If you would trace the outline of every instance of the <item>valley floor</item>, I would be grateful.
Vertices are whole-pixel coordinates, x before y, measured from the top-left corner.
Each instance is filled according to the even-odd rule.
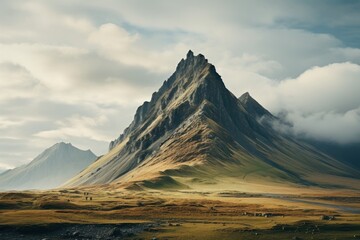
[[[311,193],[274,194],[246,193],[234,191],[217,192],[213,191],[204,192],[198,191],[138,191],[118,190],[100,191],[92,189],[57,190],[44,192],[8,192],[0,193],[0,239],[180,239],[312,239],[360,239],[360,197],[358,192],[315,191]]]

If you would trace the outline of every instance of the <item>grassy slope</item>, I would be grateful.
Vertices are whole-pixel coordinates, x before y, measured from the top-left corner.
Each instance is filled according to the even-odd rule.
[[[146,160],[136,168],[118,179],[112,186],[117,188],[128,187],[134,184],[147,188],[166,189],[207,189],[240,190],[256,186],[262,189],[276,189],[269,186],[277,186],[285,188],[292,187],[302,187],[311,185],[319,187],[328,187],[332,188],[341,187],[358,189],[360,185],[359,179],[353,179],[345,177],[347,168],[335,160],[319,154],[310,148],[284,139],[280,142],[275,142],[273,146],[257,146],[262,156],[249,153],[240,145],[232,140],[220,126],[210,120],[192,119],[191,124],[183,126],[165,141],[157,153]],[[322,176],[316,173],[319,168],[323,172]],[[272,147],[271,155],[267,148]]]

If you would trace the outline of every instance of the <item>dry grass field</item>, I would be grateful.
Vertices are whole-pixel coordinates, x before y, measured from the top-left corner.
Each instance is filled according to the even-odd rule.
[[[360,239],[360,197],[356,191],[347,191],[299,189],[279,194],[248,193],[233,191],[218,192],[214,191],[157,191],[101,190],[81,188],[83,189],[66,189],[42,192],[9,192],[0,194],[0,239],[7,239],[251,239]],[[321,219],[330,217],[335,219],[329,220]]]

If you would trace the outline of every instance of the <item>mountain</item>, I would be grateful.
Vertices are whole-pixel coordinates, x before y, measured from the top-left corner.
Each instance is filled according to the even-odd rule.
[[[95,161],[97,157],[90,150],[84,151],[79,149],[68,143],[61,142],[54,145],[44,151],[28,164],[12,169],[0,174],[0,190],[13,190],[36,189],[47,189],[54,188],[59,186]]]
[[[65,186],[80,186],[96,184],[108,184],[112,187],[125,187],[131,189],[151,188],[166,189],[206,188],[237,189],[250,184],[285,184],[322,186],[326,187],[341,186],[352,187],[354,182],[358,183],[360,172],[327,155],[307,144],[283,135],[272,129],[272,123],[276,118],[251,97],[247,92],[239,98],[235,97],[225,86],[214,66],[201,54],[194,56],[193,52],[189,51],[186,58],[180,61],[174,73],[163,84],[159,90],[152,95],[151,100],[138,108],[133,121],[118,138],[110,143],[109,152],[65,184]]]

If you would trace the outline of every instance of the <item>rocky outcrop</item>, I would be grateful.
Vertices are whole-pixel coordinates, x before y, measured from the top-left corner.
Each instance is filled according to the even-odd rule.
[[[136,129],[145,122],[150,122],[155,119],[157,115],[161,114],[173,100],[178,98],[180,94],[184,92],[194,79],[198,78],[200,73],[204,68],[212,66],[208,62],[203,55],[194,56],[193,52],[190,50],[187,54],[187,58],[180,61],[173,75],[167,80],[163,84],[159,91],[153,93],[150,102],[146,101],[137,109],[134,119],[128,128],[125,129],[124,133],[119,136],[118,138],[111,142],[110,141],[109,150],[113,148],[132,133]],[[188,104],[194,100],[201,101],[198,99],[189,99]],[[199,104],[195,102],[191,105]],[[176,120],[171,122],[176,124]],[[178,112],[179,115],[179,110],[175,110]],[[171,114],[176,114],[175,112]],[[173,126],[169,128],[176,127]]]

